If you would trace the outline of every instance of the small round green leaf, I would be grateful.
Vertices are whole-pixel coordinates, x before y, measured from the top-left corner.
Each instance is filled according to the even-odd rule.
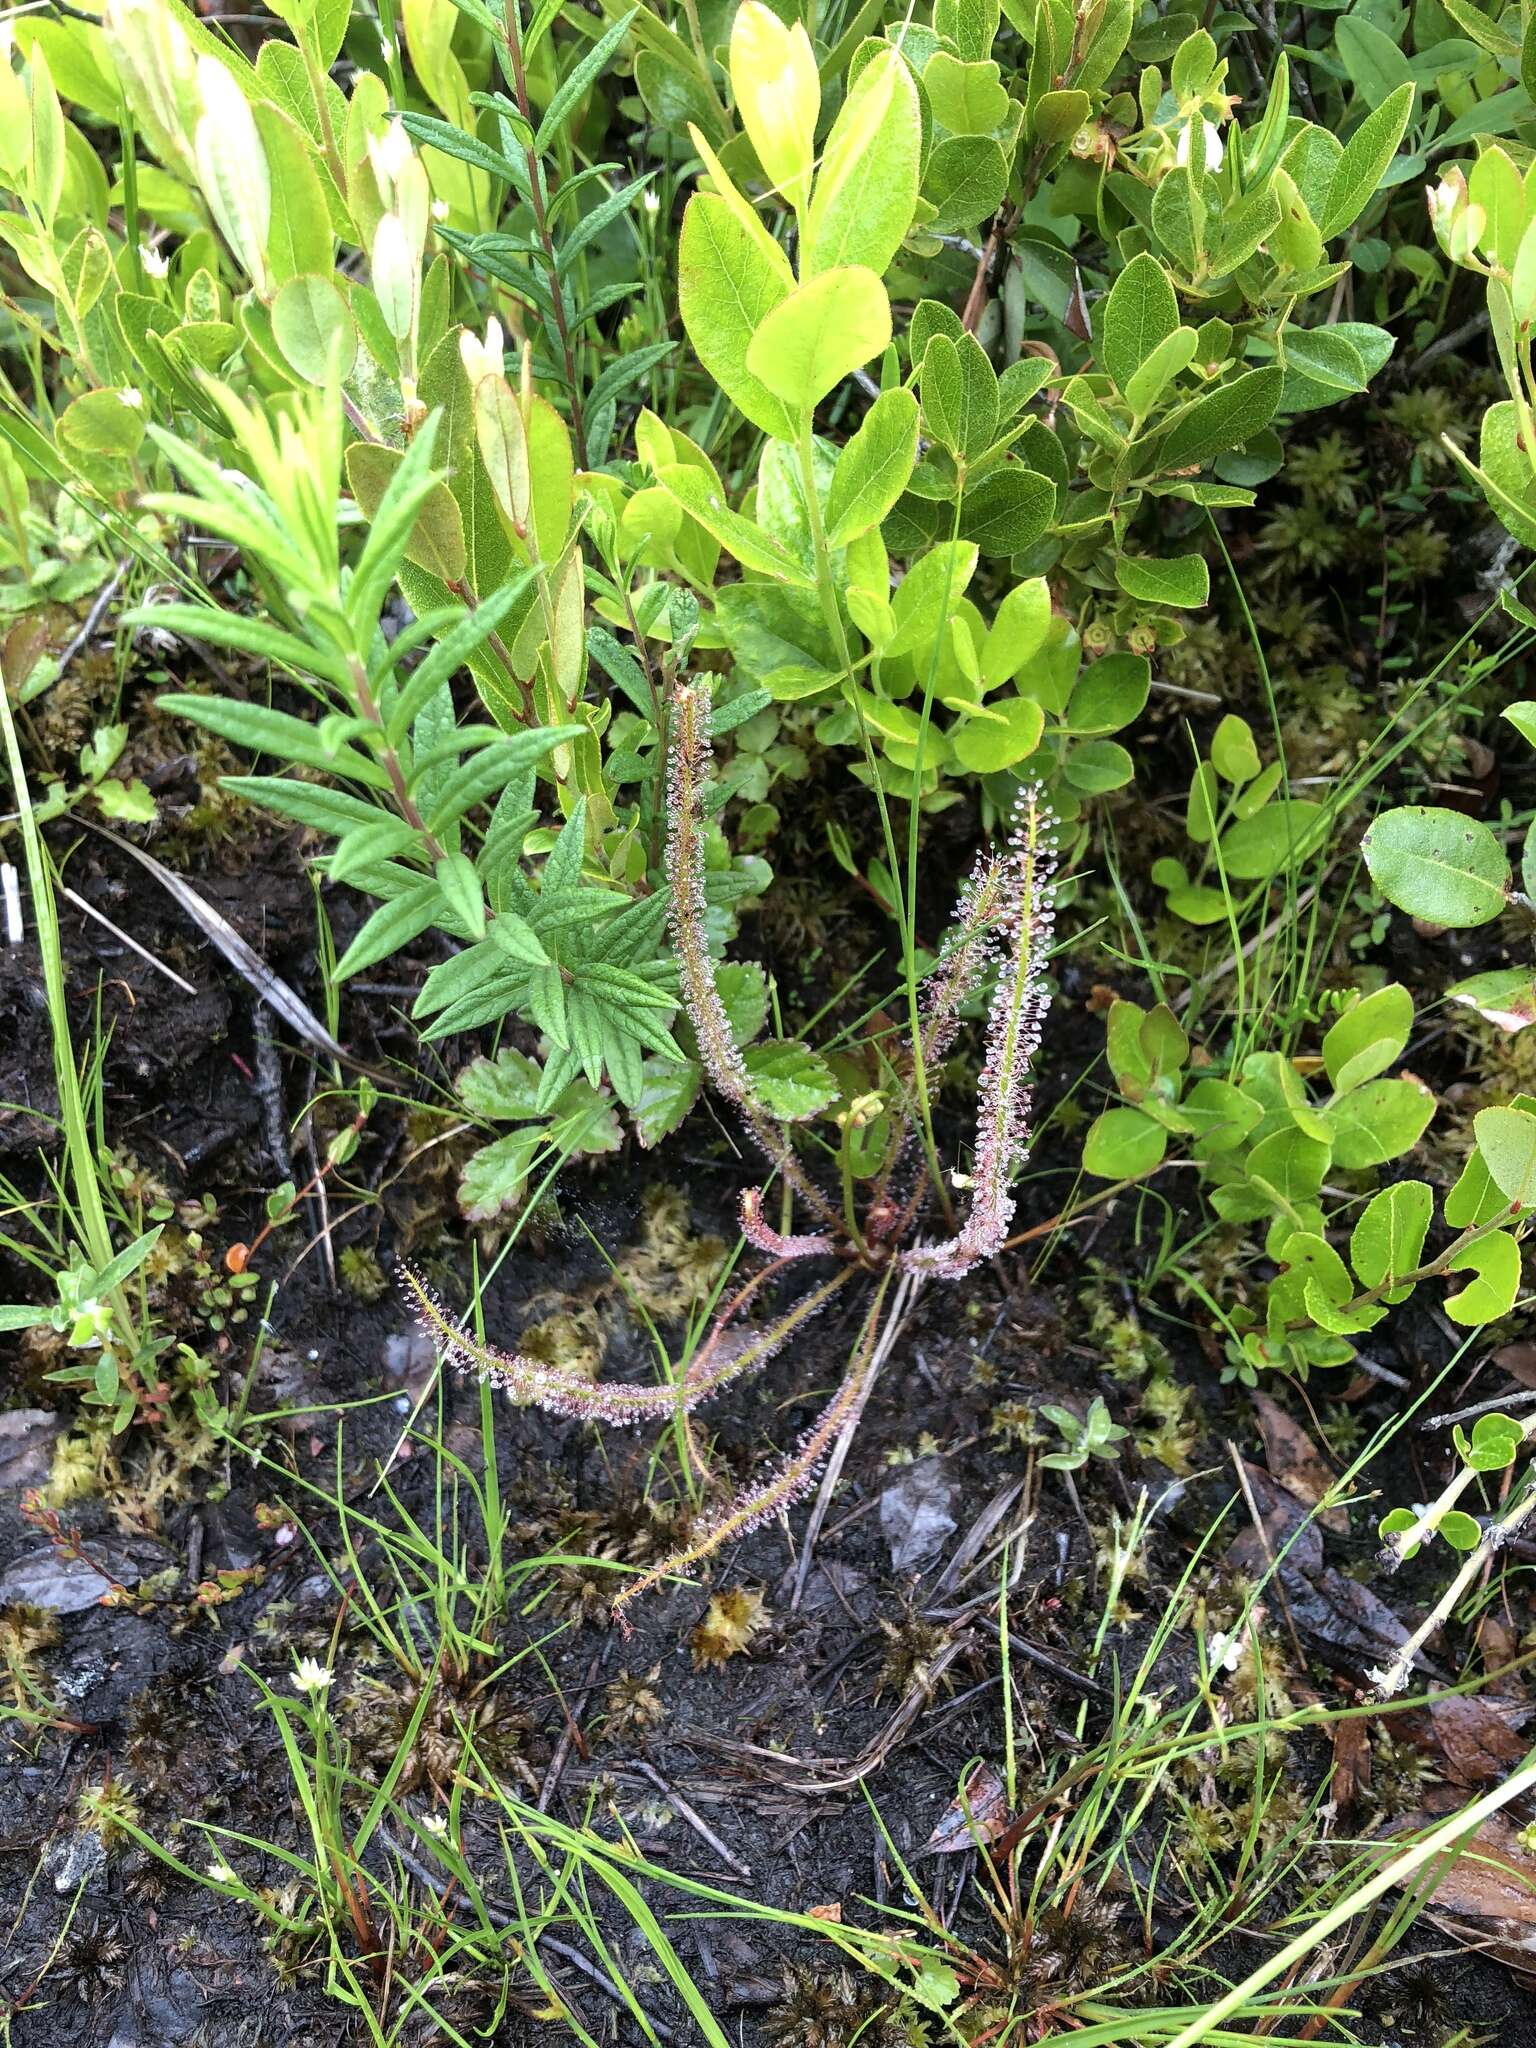
[[[1477,1327],[1506,1315],[1515,1302],[1521,1275],[1521,1250],[1514,1238],[1508,1232],[1496,1231],[1465,1246],[1449,1263],[1451,1272],[1471,1272],[1475,1276],[1463,1289],[1446,1299],[1443,1309],[1449,1318],[1463,1327]]]
[[[1114,733],[1132,722],[1145,706],[1150,688],[1150,664],[1145,657],[1123,652],[1109,653],[1084,669],[1069,701],[1067,723],[1072,733],[1084,735]]]
[[[1473,1120],[1478,1152],[1495,1184],[1508,1201],[1524,1209],[1536,1205],[1536,1115],[1512,1107],[1495,1107],[1479,1112]]]
[[[1209,601],[1209,569],[1203,557],[1194,555],[1168,558],[1121,556],[1115,564],[1116,579],[1121,589],[1137,600],[1187,609],[1202,607]]]
[[[1415,1145],[1433,1116],[1436,1104],[1434,1092],[1417,1079],[1380,1078],[1370,1081],[1336,1100],[1326,1115],[1334,1135],[1334,1155],[1337,1165],[1352,1170],[1378,1165],[1402,1155]]]
[[[1289,798],[1270,802],[1250,816],[1239,818],[1221,837],[1222,862],[1229,877],[1243,881],[1264,881],[1299,864],[1316,846],[1324,820],[1323,806],[1309,799]]]
[[[1168,1134],[1162,1126],[1137,1109],[1117,1106],[1102,1113],[1088,1130],[1083,1152],[1083,1168],[1090,1174],[1110,1181],[1141,1178],[1159,1165],[1166,1152]]]
[[[1498,839],[1487,826],[1449,809],[1432,806],[1404,806],[1385,812],[1366,830],[1361,847],[1374,884],[1392,904],[1411,915],[1448,928],[1469,928],[1487,923],[1504,911],[1510,879],[1508,864]]]
[[[332,376],[345,379],[355,363],[358,340],[357,331],[346,303],[329,277],[306,275],[292,277],[279,288],[270,306],[273,336],[289,368],[309,383],[324,387]]]
[[[1475,1550],[1481,1539],[1481,1527],[1474,1517],[1460,1510],[1450,1509],[1441,1515],[1436,1525],[1437,1531],[1452,1549],[1464,1553]]]
[[[1125,786],[1134,776],[1134,762],[1126,748],[1111,739],[1094,739],[1074,746],[1066,756],[1063,765],[1064,778],[1074,788],[1086,794],[1098,794]]]

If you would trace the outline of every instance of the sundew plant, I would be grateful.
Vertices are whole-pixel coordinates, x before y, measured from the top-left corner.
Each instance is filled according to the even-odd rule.
[[[707,769],[707,701],[694,686],[682,686],[674,699],[668,854],[670,926],[684,1000],[711,1087],[731,1106],[788,1191],[820,1227],[803,1232],[776,1229],[766,1220],[764,1188],[748,1188],[740,1198],[742,1235],[769,1260],[725,1305],[675,1386],[608,1381],[480,1344],[451,1320],[421,1276],[404,1267],[403,1287],[443,1354],[455,1365],[557,1413],[620,1423],[685,1414],[778,1352],[856,1276],[868,1276],[874,1289],[846,1375],[817,1421],[767,1478],[708,1517],[683,1547],[617,1592],[612,1611],[627,1629],[626,1607],[651,1586],[703,1563],[729,1541],[785,1510],[807,1489],[840,1433],[861,1408],[891,1281],[902,1273],[958,1281],[1001,1249],[1014,1212],[1013,1181],[1025,1158],[1030,1124],[1029,1070],[1049,1002],[1045,976],[1052,928],[1050,817],[1032,787],[1020,793],[1007,852],[979,860],[925,992],[919,1033],[889,1057],[889,1094],[854,1104],[845,1118],[838,1194],[823,1193],[796,1157],[792,1128],[759,1097],[738,1047],[707,940],[701,819]],[[912,1155],[917,1073],[940,1059],[953,1038],[960,1010],[990,969],[993,980],[965,1220],[939,1244],[908,1243],[925,1208],[926,1168]],[[743,1313],[768,1282],[801,1262],[835,1262],[835,1272],[759,1331],[745,1334]],[[878,1119],[880,1155],[861,1214],[852,1145]]]

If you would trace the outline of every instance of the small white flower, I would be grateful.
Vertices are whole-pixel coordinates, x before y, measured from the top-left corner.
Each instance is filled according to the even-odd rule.
[[[424,1831],[438,1839],[447,1839],[448,1827],[446,1817],[435,1813],[421,1816],[420,1825]]]
[[[120,402],[127,408],[136,410],[142,409],[143,399],[141,391],[134,387],[125,387],[119,393]]]
[[[315,1696],[322,1694],[333,1682],[334,1672],[313,1658],[306,1657],[299,1660],[295,1670],[293,1682],[299,1691]]]
[[[660,199],[658,194],[653,186],[647,186],[641,196],[641,203],[645,211],[653,215],[659,211]]]
[[[1221,166],[1224,155],[1224,146],[1218,128],[1210,120],[1202,120],[1204,139],[1204,166],[1207,172],[1213,172]],[[1180,132],[1176,148],[1176,162],[1181,166],[1187,166],[1190,160],[1192,120],[1185,122]]]
[[[1219,1630],[1207,1639],[1207,1655],[1212,1674],[1230,1673],[1236,1669],[1244,1651],[1244,1638],[1241,1631],[1234,1631],[1230,1636]]]
[[[150,246],[141,244],[138,251],[141,266],[146,276],[157,279],[163,279],[168,273],[169,259]]]
[[[225,1861],[216,1857],[207,1864],[206,1869],[207,1876],[216,1883],[225,1884],[237,1882],[237,1874]]]
[[[448,218],[450,210],[449,203],[444,199],[439,198],[432,201],[430,209],[431,218],[435,221],[442,221]]]

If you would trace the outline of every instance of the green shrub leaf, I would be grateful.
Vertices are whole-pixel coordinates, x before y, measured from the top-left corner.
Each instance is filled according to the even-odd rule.
[[[850,266],[821,272],[778,303],[761,321],[748,344],[745,361],[748,372],[782,401],[797,420],[805,416],[846,377],[883,351],[891,339],[890,303],[879,275],[866,267]]]
[[[1322,1051],[1326,1071],[1335,1091],[1342,1094],[1383,1071],[1400,1056],[1408,1041],[1413,1022],[1413,1001],[1402,984],[1393,983],[1362,998],[1344,1011],[1324,1036]]]
[[[1124,393],[1134,378],[1179,330],[1178,306],[1174,288],[1163,265],[1145,251],[1133,257],[1107,294],[1101,313],[1101,350],[1104,367]]]
[[[1102,1112],[1090,1127],[1083,1148],[1083,1169],[1090,1174],[1111,1181],[1138,1179],[1160,1165],[1168,1147],[1168,1130],[1138,1108],[1118,1107]]]
[[[1404,81],[1383,100],[1351,136],[1333,173],[1319,219],[1320,231],[1329,238],[1349,227],[1375,195],[1406,128],[1413,101],[1414,87],[1411,81]]]
[[[1485,1164],[1491,1180],[1509,1202],[1523,1208],[1536,1207],[1536,1114],[1506,1106],[1484,1109],[1473,1118],[1478,1154]]]
[[[1189,609],[1203,606],[1209,600],[1209,569],[1203,557],[1196,555],[1165,558],[1125,555],[1116,560],[1115,573],[1118,584],[1129,595],[1142,601]]]
[[[881,523],[906,487],[917,457],[919,410],[913,395],[904,388],[881,393],[838,457],[826,503],[827,540],[830,547],[839,548]]]
[[[1464,1288],[1447,1298],[1443,1305],[1447,1316],[1462,1327],[1477,1327],[1508,1314],[1517,1296],[1521,1275],[1521,1251],[1517,1242],[1507,1231],[1496,1231],[1469,1244],[1451,1258],[1447,1269],[1452,1272],[1470,1272],[1475,1276]]]
[[[1499,842],[1487,826],[1449,809],[1431,806],[1406,806],[1383,812],[1370,826],[1362,839],[1362,851],[1374,884],[1391,903],[1412,916],[1452,929],[1483,925],[1504,912],[1510,882],[1509,867]]]

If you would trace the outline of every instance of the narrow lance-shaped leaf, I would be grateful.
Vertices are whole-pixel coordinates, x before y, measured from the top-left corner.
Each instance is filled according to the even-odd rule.
[[[1413,102],[1414,84],[1407,80],[1397,87],[1352,135],[1334,171],[1319,225],[1326,238],[1340,233],[1354,221],[1376,193],[1406,128]]]
[[[551,145],[576,102],[585,95],[621,44],[638,9],[630,9],[610,25],[590,51],[573,69],[554,94],[537,131],[534,144],[536,153],[543,154]]]

